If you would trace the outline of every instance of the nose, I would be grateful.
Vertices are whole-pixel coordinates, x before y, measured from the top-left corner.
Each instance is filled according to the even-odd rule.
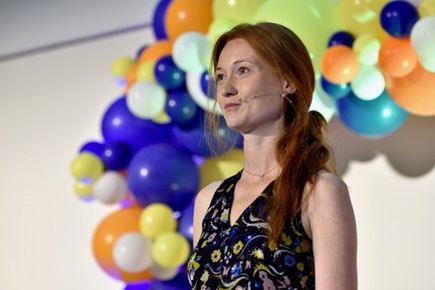
[[[221,85],[220,94],[222,97],[230,97],[235,95],[239,92],[230,80],[228,80],[224,82],[226,83],[222,83]]]

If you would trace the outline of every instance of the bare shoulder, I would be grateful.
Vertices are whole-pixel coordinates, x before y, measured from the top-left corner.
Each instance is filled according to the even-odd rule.
[[[209,184],[203,188],[199,191],[195,198],[194,210],[193,227],[193,246],[195,246],[197,242],[202,231],[202,222],[215,192],[221,184],[222,180],[220,181],[215,181]]]

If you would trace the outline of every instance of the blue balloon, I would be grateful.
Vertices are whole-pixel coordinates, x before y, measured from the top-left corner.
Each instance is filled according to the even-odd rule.
[[[158,202],[166,204],[171,207],[174,211],[181,211],[189,205],[198,190],[199,184],[199,171],[191,156],[182,150],[168,144],[161,143],[148,146],[145,147],[134,156],[127,169],[127,180],[129,188],[139,204],[144,207],[151,203]]]
[[[392,133],[402,126],[408,117],[408,113],[396,104],[394,101],[385,90],[380,96],[375,99],[367,101],[361,99],[355,96],[352,92],[347,96],[336,101],[338,114],[340,118],[347,127],[359,134],[366,137],[378,138]]]
[[[167,39],[168,37],[166,32],[165,23],[165,18],[167,10],[168,7],[171,2],[171,0],[161,0],[157,5],[154,12],[152,21],[153,31],[156,38],[157,39],[161,40],[162,39]]]
[[[185,84],[185,73],[180,69],[176,65],[173,60],[171,56],[167,55],[162,57],[157,61],[155,65],[154,70],[155,77],[158,83],[163,87],[168,90],[173,89],[180,87]]]
[[[192,200],[191,204],[187,207],[184,209],[178,222],[178,232],[183,235],[188,239],[191,241],[193,240],[193,222],[194,204],[194,200]]]
[[[102,157],[104,148],[104,144],[95,141],[91,141],[84,144],[83,144],[79,151],[80,153],[85,152],[87,152],[92,153],[100,158]]]
[[[125,290],[149,290],[150,288],[151,282],[140,282],[142,283],[129,284],[123,289]]]
[[[117,141],[115,142],[110,142],[105,145],[102,156],[102,160],[107,170],[121,170],[126,168],[131,159],[131,155],[129,147],[125,144],[121,142]]]
[[[328,42],[328,47],[330,47],[336,45],[344,45],[350,47],[352,47],[353,44],[355,39],[353,35],[349,32],[345,31],[338,31],[331,36]]]
[[[210,157],[214,155],[213,150],[210,149],[206,140],[204,132],[204,120],[198,121],[193,128],[189,130],[184,130],[175,126],[173,128],[173,133],[175,137],[175,143],[188,150],[193,154],[198,155],[204,157]],[[223,117],[220,117],[219,133],[224,143],[221,148],[214,137],[209,133],[210,139],[214,148],[217,152],[214,152],[218,155],[222,155],[231,149],[235,146],[239,149],[243,141],[243,137],[237,132],[232,130],[222,123]]]
[[[158,281],[156,280],[152,282],[148,290],[190,290],[192,289],[190,285],[187,277],[187,273],[183,271],[177,274],[173,279],[166,281]]]
[[[106,142],[113,142],[118,141],[122,142],[128,146],[132,155],[145,146],[156,143],[171,143],[173,139],[171,131],[172,124],[157,124],[150,120],[141,119],[134,116],[127,108],[125,95],[112,103],[105,113],[102,122],[102,134]]]
[[[211,98],[214,98],[215,94],[215,82],[212,78],[211,80],[210,77],[208,70],[207,70],[203,72],[201,76],[201,87],[203,94]],[[209,89],[209,83],[210,85],[210,92]]]
[[[385,31],[389,34],[394,37],[406,37],[410,35],[413,25],[419,20],[419,15],[417,9],[410,3],[406,1],[391,1],[384,6],[382,10],[380,15],[381,25]]]
[[[351,87],[349,83],[335,84],[330,82],[323,76],[321,76],[321,85],[324,91],[334,99],[337,99],[342,98],[348,95],[351,91]]]
[[[175,125],[186,123],[190,121],[195,117],[196,113],[199,108],[193,100],[189,93],[185,90],[175,90],[177,91],[172,91],[168,93],[166,104],[166,112],[170,117],[172,121]]]

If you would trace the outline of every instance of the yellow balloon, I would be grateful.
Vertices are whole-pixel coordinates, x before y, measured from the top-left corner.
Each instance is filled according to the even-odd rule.
[[[314,67],[318,68],[319,57],[326,48],[330,35],[342,28],[339,15],[338,6],[333,4],[333,0],[310,0],[306,1],[296,0],[268,0],[258,10],[255,19],[257,21],[269,21],[278,23],[287,27],[296,33],[300,37],[307,47],[312,57]]]
[[[125,77],[130,69],[134,64],[134,60],[132,58],[128,57],[120,57],[117,59],[112,63],[111,70],[112,75],[118,77]]]
[[[381,11],[384,6],[389,0],[344,0],[340,2],[340,13],[344,23],[346,30],[351,32],[356,36],[365,33],[378,30],[380,26],[379,21],[379,16]]]
[[[103,174],[104,170],[104,166],[102,161],[98,157],[91,153],[81,153],[73,160],[70,167],[72,175],[78,180],[85,178],[90,178],[91,180],[95,180]]]
[[[167,124],[171,122],[171,119],[169,115],[164,111],[161,112],[161,113],[152,119],[155,122],[161,124]]]
[[[93,196],[93,184],[86,183],[79,181],[77,181],[74,185],[74,191],[78,197],[85,199]]]
[[[158,236],[152,245],[152,256],[155,262],[160,266],[167,268],[172,268],[177,267],[181,265],[187,261],[189,254],[190,248],[188,240],[180,234],[175,232],[167,232]]]
[[[420,14],[420,18],[424,18],[423,17],[435,15],[435,0],[423,0],[420,4],[418,8],[419,14]]]
[[[140,232],[145,236],[149,238],[154,239],[158,236],[166,232],[171,232],[176,230],[177,223],[173,216],[173,210],[168,206],[164,204],[160,203],[153,203],[145,208],[142,212],[139,219],[139,224]]]
[[[222,180],[233,175],[237,172],[243,167],[244,161],[243,151],[238,149],[233,149],[225,154],[214,158],[210,158],[204,161],[200,169],[200,187],[202,188],[214,181],[218,180]]]
[[[252,21],[258,8],[266,1],[264,0],[213,0],[213,11],[214,19],[223,18],[231,18],[243,22],[248,22]]]
[[[154,70],[155,62],[151,61],[144,61],[146,62],[140,64],[138,67],[136,74],[136,80],[139,81],[143,80],[144,81],[155,81]]]

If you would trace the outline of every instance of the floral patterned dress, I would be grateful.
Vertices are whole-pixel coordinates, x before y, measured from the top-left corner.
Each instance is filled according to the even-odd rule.
[[[231,226],[229,218],[230,210],[234,196],[234,188],[241,176],[242,170],[236,174],[224,180],[215,193],[203,221],[201,235],[198,243],[189,257],[187,268],[188,276],[192,289],[210,290],[227,289],[290,289],[294,290],[309,289],[314,289],[314,263],[311,240],[304,231],[301,220],[300,215],[286,226],[277,246],[269,246],[267,242],[267,234],[268,225],[265,220],[265,216],[262,211],[262,206],[273,190],[273,180],[263,191],[243,212],[236,222]]]

